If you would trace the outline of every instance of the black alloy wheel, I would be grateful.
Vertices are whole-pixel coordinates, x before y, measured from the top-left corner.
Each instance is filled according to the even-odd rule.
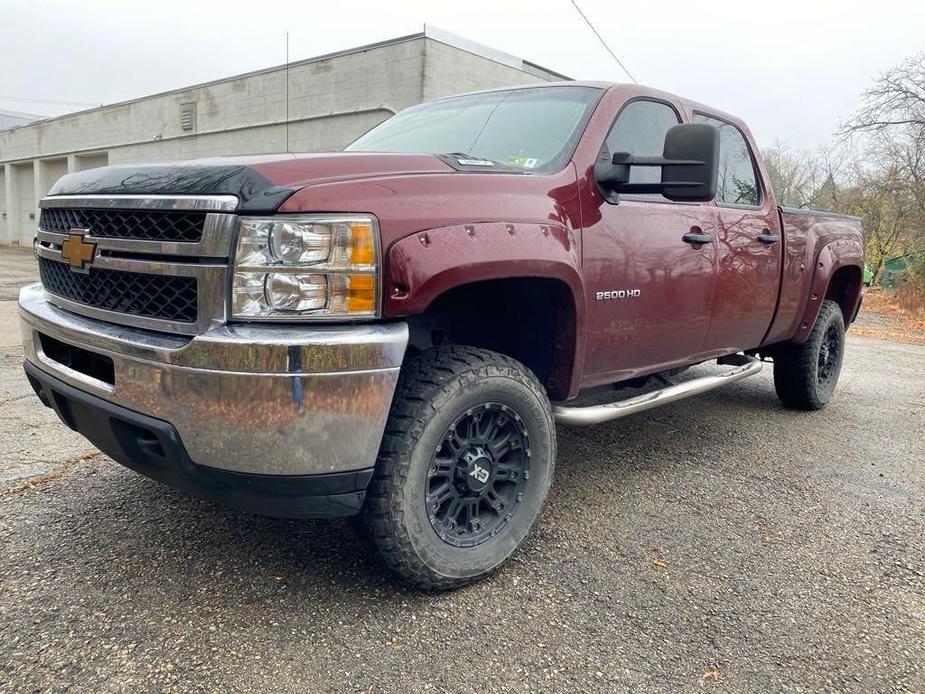
[[[458,548],[476,546],[496,535],[513,517],[524,497],[524,491],[529,479],[530,448],[528,431],[520,415],[509,407],[498,403],[485,403],[467,411],[450,426],[434,454],[427,472],[427,494],[425,502],[432,527],[443,541]]]
[[[521,545],[541,513],[553,477],[556,449],[554,421],[548,396],[533,371],[508,356],[480,348],[465,346],[444,346],[410,353],[402,368],[376,466],[361,514],[360,532],[377,551],[383,562],[403,579],[426,590],[447,590],[484,578],[504,564]]]
[[[845,353],[845,326],[840,304],[827,298],[823,303],[812,329],[804,343],[779,346],[774,352],[774,382],[776,393],[785,406],[797,409],[816,410],[828,403],[834,394],[839,377]]]
[[[841,353],[843,341],[839,327],[834,323],[829,325],[825,333],[820,347],[817,365],[817,378],[820,386],[825,387],[830,383],[833,377],[838,373],[841,362]]]

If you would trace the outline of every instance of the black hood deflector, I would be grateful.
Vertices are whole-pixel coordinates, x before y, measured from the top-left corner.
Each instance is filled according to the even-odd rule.
[[[263,175],[246,165],[234,164],[219,164],[211,165],[174,163],[130,166],[116,166],[93,169],[66,175],[57,181],[50,191],[49,195],[217,195],[235,195],[239,200],[238,212],[257,213],[273,212],[296,190],[275,185]]]

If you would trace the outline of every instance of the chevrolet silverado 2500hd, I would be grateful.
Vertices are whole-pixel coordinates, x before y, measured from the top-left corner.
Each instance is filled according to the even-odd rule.
[[[752,375],[771,359],[776,392],[786,407],[815,410],[832,398],[845,349],[844,332],[859,310],[864,259],[860,223],[854,217],[778,208],[754,140],[741,120],[705,106],[644,87],[598,83],[565,83],[448,97],[405,110],[366,133],[340,153],[267,156],[104,168],[66,175],[43,200],[36,243],[41,283],[23,289],[20,298],[27,375],[41,401],[113,459],[152,478],[247,511],[289,517],[356,515],[387,566],[424,588],[449,588],[477,579],[501,565],[524,539],[543,507],[556,457],[555,423],[588,424],[612,420]],[[582,407],[576,398],[583,390],[615,385],[608,404]],[[714,359],[718,374],[672,381],[685,367]],[[630,398],[618,391],[653,377],[661,387]]]

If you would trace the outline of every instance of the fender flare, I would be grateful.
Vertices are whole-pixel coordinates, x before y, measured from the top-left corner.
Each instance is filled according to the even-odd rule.
[[[392,244],[385,255],[383,315],[387,317],[411,316],[424,312],[438,297],[455,288],[484,281],[514,278],[533,278],[557,280],[566,287],[571,298],[575,335],[566,348],[571,364],[568,389],[570,395],[576,393],[582,370],[586,329],[584,292],[580,269],[580,247],[572,230],[558,223],[514,222],[480,222],[435,228],[410,235]]]
[[[845,239],[830,242],[821,248],[817,256],[810,291],[804,311],[796,332],[791,342],[798,344],[804,343],[808,337],[819,313],[823,302],[827,297],[830,284],[836,272],[842,268],[855,267],[862,275],[864,261],[863,250],[857,242]],[[848,306],[843,305],[843,309],[848,309],[844,316],[846,324],[851,322],[856,315],[861,299],[860,282],[857,291],[848,300]]]

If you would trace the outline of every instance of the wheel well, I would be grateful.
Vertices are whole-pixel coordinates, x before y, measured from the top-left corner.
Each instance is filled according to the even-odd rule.
[[[846,266],[836,270],[829,282],[826,298],[836,301],[841,308],[843,318],[846,324],[852,321],[854,317],[853,313],[857,304],[857,298],[861,290],[861,285],[863,274],[861,268],[856,266]]]
[[[552,399],[567,398],[574,362],[575,338],[575,308],[571,292],[565,283],[547,278],[509,278],[478,282],[453,288],[435,299],[424,312],[409,318],[410,347],[420,349],[449,344],[466,345],[488,349],[510,356],[531,369],[546,389]]]

